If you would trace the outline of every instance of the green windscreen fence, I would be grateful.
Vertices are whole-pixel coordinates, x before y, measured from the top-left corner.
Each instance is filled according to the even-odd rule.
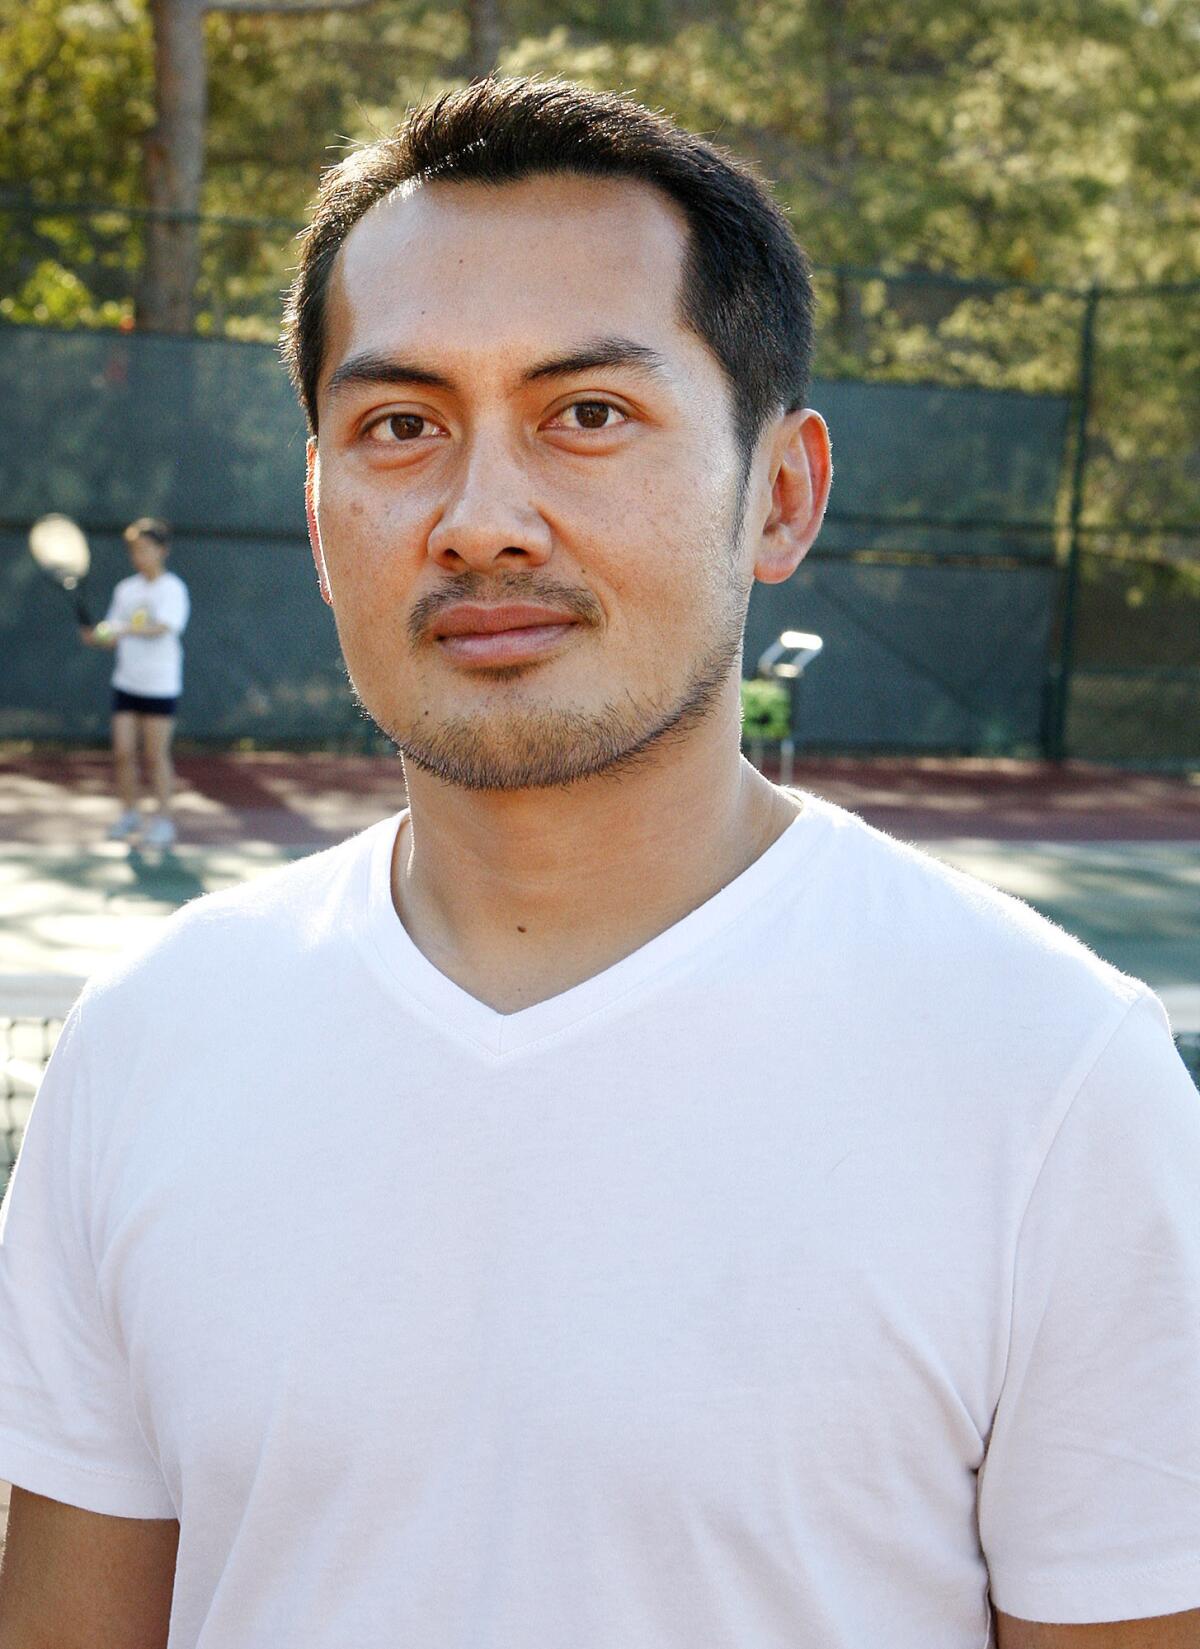
[[[92,602],[102,612],[113,583],[129,570],[119,530],[138,514],[164,514],[175,526],[172,565],[193,596],[179,732],[191,738],[347,744],[368,736],[345,679],[332,620],[319,598],[303,531],[303,423],[273,350],[229,340],[0,328],[0,737],[96,739],[107,729],[107,658],[78,646],[68,602],[38,572],[24,548],[29,522],[52,509],[72,515],[87,529],[93,550]],[[792,581],[755,590],[747,626],[747,671],[778,632],[791,626],[821,633],[826,652],[800,685],[798,737],[813,748],[1014,751],[1038,746],[1060,576],[1054,557],[1054,515],[1061,496],[1070,409],[1068,398],[965,387],[821,381],[811,395],[833,431],[836,475],[830,514],[817,548]]]
[[[832,429],[835,476],[829,513],[814,553],[787,584],[756,587],[747,622],[745,674],[777,634],[790,627],[818,633],[826,648],[798,687],[794,721],[803,744],[832,749],[897,749],[1005,752],[1037,748],[1042,736],[1049,657],[1059,589],[1052,522],[1063,469],[1070,403],[1066,398],[961,387],[818,381],[810,398]]]

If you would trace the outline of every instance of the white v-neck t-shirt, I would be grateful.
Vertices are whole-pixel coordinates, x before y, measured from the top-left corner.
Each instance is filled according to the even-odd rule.
[[[1032,1619],[1092,1622],[1200,1606],[1200,1109],[1154,998],[1025,908],[809,797],[796,821],[748,871],[668,931],[587,983],[505,1017],[440,976],[407,937],[389,898],[395,818],[330,851],[184,909],[148,953],[84,993],[37,1100],[0,1233],[0,1477],[96,1512],[181,1521],[169,1649],[981,1649],[990,1607]]]

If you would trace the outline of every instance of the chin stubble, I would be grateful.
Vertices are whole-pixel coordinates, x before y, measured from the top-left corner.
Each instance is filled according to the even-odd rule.
[[[478,791],[507,791],[568,786],[597,776],[622,774],[670,747],[710,714],[741,655],[741,624],[692,676],[682,697],[667,709],[629,697],[624,703],[611,703],[595,713],[551,709],[533,713],[508,715],[499,729],[482,718],[454,718],[444,721],[428,738],[388,731],[405,758],[423,771],[458,787]]]
[[[551,708],[528,712],[514,710],[501,717],[450,717],[426,735],[414,726],[390,727],[372,717],[405,758],[426,773],[466,790],[498,792],[567,786],[604,775],[619,775],[669,749],[712,713],[732,672],[740,666],[746,594],[731,580],[718,635],[674,701],[665,705],[628,695],[593,712]],[[541,601],[569,611],[583,624],[600,626],[604,612],[592,592],[519,574],[485,578],[472,572],[415,604],[407,626],[412,646],[429,646],[430,628],[439,611],[462,601]],[[732,573],[741,536],[746,494],[744,474],[738,486],[732,531],[724,545],[726,575]],[[525,670],[517,666],[510,675],[518,678]]]

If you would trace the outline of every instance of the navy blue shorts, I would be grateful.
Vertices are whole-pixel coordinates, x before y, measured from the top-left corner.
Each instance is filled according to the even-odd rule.
[[[175,716],[179,700],[178,697],[158,697],[131,693],[119,688],[114,688],[112,692],[112,712],[131,712],[141,715],[171,717]]]

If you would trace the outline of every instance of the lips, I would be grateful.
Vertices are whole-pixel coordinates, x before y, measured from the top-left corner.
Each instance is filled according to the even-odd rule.
[[[554,649],[579,621],[575,615],[565,610],[533,604],[487,605],[460,604],[446,610],[435,619],[431,628],[444,654],[463,664],[482,666],[494,665],[504,666],[533,661]]]
[[[457,636],[480,635],[496,635],[504,632],[543,627],[567,625],[576,622],[575,616],[567,611],[533,604],[516,604],[497,606],[461,604],[449,609],[436,619],[432,627],[435,635],[440,639]]]

